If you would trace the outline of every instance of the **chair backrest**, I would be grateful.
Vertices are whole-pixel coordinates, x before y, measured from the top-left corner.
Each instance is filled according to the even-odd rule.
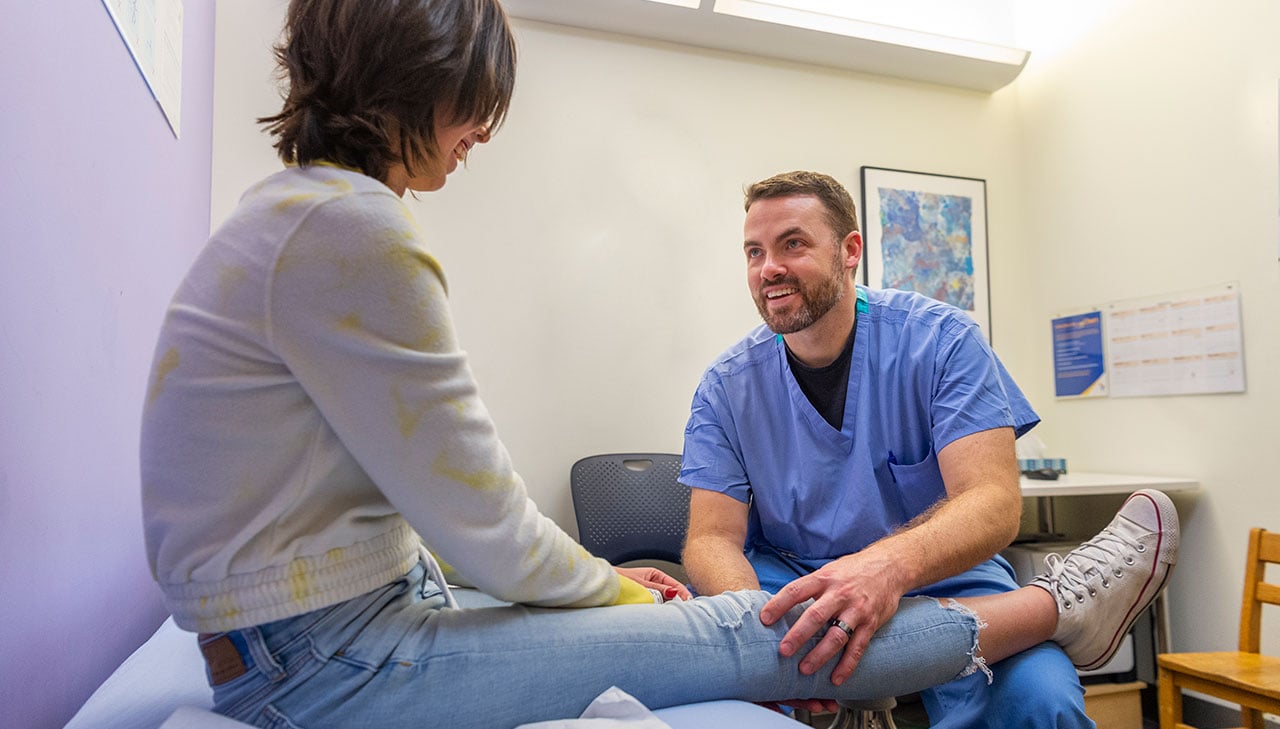
[[[622,453],[590,456],[576,461],[571,470],[571,489],[581,544],[591,552],[615,565],[639,559],[657,559],[678,564],[687,527],[689,500],[689,490],[677,481],[681,456],[661,453]]]
[[[1245,652],[1260,653],[1262,604],[1280,605],[1280,585],[1266,581],[1266,565],[1280,563],[1280,532],[1269,532],[1258,527],[1250,530],[1240,631],[1240,651]]]

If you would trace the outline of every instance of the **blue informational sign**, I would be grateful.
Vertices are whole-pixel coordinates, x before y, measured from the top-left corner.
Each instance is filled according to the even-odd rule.
[[[1101,311],[1091,312],[1053,319],[1052,326],[1054,354],[1055,394],[1059,397],[1080,397],[1103,396],[1107,394],[1106,371]]]

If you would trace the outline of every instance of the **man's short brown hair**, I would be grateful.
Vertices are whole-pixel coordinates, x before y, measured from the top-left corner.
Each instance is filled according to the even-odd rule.
[[[827,220],[838,241],[842,241],[850,232],[859,231],[855,204],[846,189],[831,176],[809,171],[793,171],[779,174],[753,184],[746,189],[744,209],[748,210],[755,201],[763,199],[797,196],[812,196],[817,198],[825,208]]]

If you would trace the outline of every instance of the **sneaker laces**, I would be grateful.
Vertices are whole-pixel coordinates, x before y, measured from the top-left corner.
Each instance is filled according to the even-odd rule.
[[[1082,588],[1091,596],[1097,595],[1096,584],[1105,589],[1110,587],[1110,578],[1123,578],[1123,566],[1131,566],[1136,562],[1130,552],[1145,552],[1146,546],[1139,541],[1119,533],[1110,527],[1106,527],[1095,537],[1074,550],[1065,558],[1056,553],[1049,554],[1046,558],[1047,579],[1052,592],[1057,595],[1065,608],[1073,606],[1066,593],[1071,594],[1077,602],[1083,602],[1087,597]]]

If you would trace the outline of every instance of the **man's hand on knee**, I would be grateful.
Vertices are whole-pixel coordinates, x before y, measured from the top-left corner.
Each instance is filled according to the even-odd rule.
[[[816,636],[818,641],[801,660],[800,671],[807,676],[816,672],[836,656],[840,658],[832,672],[832,682],[839,685],[851,675],[876,630],[896,612],[903,591],[893,576],[893,569],[860,552],[829,563],[815,572],[792,581],[768,602],[761,611],[761,621],[770,626],[790,609],[810,599],[814,601],[783,637],[779,649],[781,654],[788,657],[796,654],[805,643]]]

